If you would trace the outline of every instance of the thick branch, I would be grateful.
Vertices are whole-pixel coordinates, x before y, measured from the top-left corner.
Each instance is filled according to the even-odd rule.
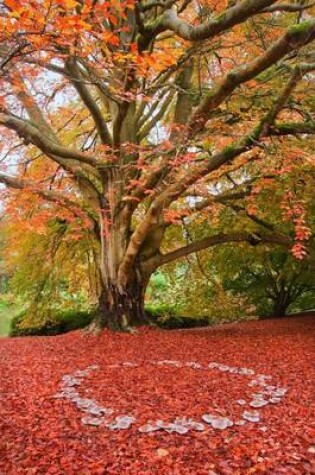
[[[219,195],[213,195],[207,196],[204,200],[197,202],[193,205],[193,212],[197,212],[203,210],[209,206],[215,203],[224,204],[228,203],[232,201],[241,199],[251,194],[252,186],[246,186],[246,188],[239,191],[226,192]],[[189,196],[193,196],[191,193]]]
[[[169,253],[161,255],[158,266],[160,266],[188,255],[208,248],[218,244],[234,242],[247,242],[252,245],[256,245],[262,242],[268,242],[288,246],[290,243],[289,239],[285,238],[276,237],[271,235],[252,234],[246,233],[230,233],[228,234],[221,234],[214,236],[208,237],[190,244],[189,244]]]
[[[304,1],[303,4],[299,4],[281,3],[278,5],[274,5],[264,9],[263,12],[300,12],[308,9],[314,6],[315,6],[315,2],[312,2],[308,4],[304,4]]]
[[[175,83],[178,88],[177,98],[175,107],[174,116],[174,125],[186,125],[190,117],[193,105],[192,103],[192,99],[189,93],[192,85],[193,74],[194,68],[194,61],[192,57],[186,64],[184,64],[183,68],[177,75]],[[173,132],[171,135],[171,140],[175,138],[177,134]]]
[[[112,140],[107,127],[106,121],[105,121],[101,110],[97,104],[93,96],[84,82],[84,80],[81,74],[78,66],[75,61],[76,60],[70,59],[67,64],[67,68],[71,82],[75,88],[83,102],[90,112],[93,118],[98,132],[100,137],[103,144],[108,145],[112,144]]]
[[[288,29],[284,36],[275,42],[260,56],[245,66],[241,66],[231,71],[208,93],[194,113],[190,121],[191,135],[203,129],[204,125],[210,117],[212,111],[218,107],[239,85],[253,78],[276,63],[289,53],[309,43],[315,39],[315,20],[311,21],[306,21],[298,25],[295,25]]]
[[[315,134],[315,121],[310,122],[293,123],[287,122],[289,123],[277,123],[272,127],[270,129],[268,133],[271,135],[280,136],[290,135],[309,134]]]
[[[161,1],[155,0],[151,0],[143,4],[143,3],[140,2],[140,4],[139,8],[141,12],[145,12],[157,7],[164,8],[169,8],[176,3],[177,0],[167,0]]]
[[[158,20],[156,24],[150,25],[145,25],[146,34],[153,36],[166,30],[174,31],[179,37],[189,41],[199,41],[212,38],[217,35],[245,21],[262,10],[272,5],[277,0],[243,0],[236,5],[228,9],[216,17],[212,19],[207,23],[195,26],[179,18],[175,10],[173,9],[167,10]]]
[[[45,137],[39,129],[30,122],[8,113],[0,112],[0,124],[16,132],[20,138],[23,138],[26,144],[31,143],[39,148],[40,150],[49,155],[54,155],[66,159],[73,159],[89,165],[96,166],[97,162],[93,157],[79,151],[74,150],[58,144],[53,141],[48,137]]]

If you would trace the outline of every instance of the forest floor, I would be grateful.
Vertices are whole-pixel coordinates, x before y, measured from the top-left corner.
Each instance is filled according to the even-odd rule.
[[[255,474],[276,475],[315,475],[315,317],[309,316],[217,326],[209,329],[183,331],[164,331],[144,328],[136,335],[103,333],[99,336],[88,336],[79,331],[56,337],[1,338],[0,343],[0,475],[40,474],[51,475],[247,475]],[[189,422],[177,419],[184,417],[193,419],[188,432]],[[151,432],[157,420],[161,420],[159,429]],[[119,424],[130,426],[125,429],[118,429]]]

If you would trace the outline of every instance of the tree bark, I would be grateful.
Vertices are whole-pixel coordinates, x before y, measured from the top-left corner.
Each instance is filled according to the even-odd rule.
[[[275,318],[280,318],[286,315],[287,310],[291,302],[291,300],[287,292],[284,291],[279,293],[274,301],[273,308],[272,317]]]
[[[99,300],[99,308],[100,314],[99,323],[102,328],[108,328],[114,331],[132,331],[133,328],[148,323],[144,308],[144,301],[146,285],[139,275],[134,277],[130,283],[124,288],[119,287],[117,283],[112,283],[107,286],[103,286]]]

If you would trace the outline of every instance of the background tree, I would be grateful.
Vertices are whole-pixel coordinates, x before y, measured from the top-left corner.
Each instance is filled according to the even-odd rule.
[[[159,266],[221,242],[288,242],[275,229],[256,232],[226,232],[206,237],[165,253],[161,252],[164,236],[170,227],[182,223],[181,217],[200,213],[217,200],[232,200],[248,194],[244,180],[235,182],[233,173],[240,169],[242,177],[265,176],[271,166],[281,175],[283,168],[275,153],[276,145],[286,138],[307,136],[315,133],[314,102],[304,91],[314,87],[314,57],[312,46],[315,37],[314,4],[309,2],[289,4],[274,0],[245,0],[231,4],[222,0],[213,4],[176,0],[159,2],[126,0],[122,2],[68,0],[40,1],[7,0],[1,4],[0,56],[1,80],[0,123],[3,136],[1,183],[40,200],[39,217],[54,203],[81,217],[82,225],[89,228],[99,244],[98,263],[101,277],[100,306],[103,324],[116,329],[125,329],[144,320],[143,304],[145,290],[150,277]],[[43,158],[45,166],[27,173],[29,163]],[[297,254],[303,255],[307,231],[300,235]],[[307,159],[307,152],[300,145],[293,155]],[[231,188],[219,184],[229,176],[232,182]],[[209,191],[217,189],[215,199]]]
[[[255,252],[247,253],[244,259],[240,259],[238,264],[239,270],[236,274],[228,276],[224,283],[226,289],[238,294],[245,294],[255,306],[257,314],[261,316],[281,317],[286,315],[290,311],[301,311],[310,309],[314,306],[315,298],[314,264],[306,260],[298,261],[282,249],[267,249],[262,246],[260,250],[256,249]]]

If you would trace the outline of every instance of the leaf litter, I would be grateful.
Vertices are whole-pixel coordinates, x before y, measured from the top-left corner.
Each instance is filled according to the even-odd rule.
[[[98,338],[75,332],[56,337],[32,337],[0,340],[0,473],[6,475],[55,474],[174,475],[207,475],[214,472],[220,475],[277,474],[307,475],[314,473],[315,420],[314,415],[314,323],[312,316],[228,325],[195,331],[164,331],[142,328],[136,336],[103,332]]]

